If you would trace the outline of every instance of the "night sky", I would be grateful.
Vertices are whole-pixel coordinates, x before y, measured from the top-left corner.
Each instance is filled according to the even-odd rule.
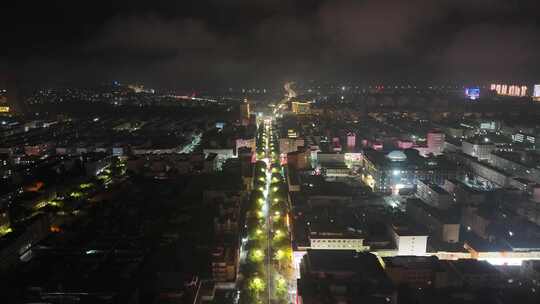
[[[0,73],[16,74],[18,78],[43,84],[66,83],[91,83],[108,80],[132,81],[158,87],[171,88],[248,85],[272,86],[287,80],[347,80],[353,82],[384,82],[417,83],[437,81],[465,82],[499,80],[540,82],[540,1],[536,0],[320,0],[303,1],[283,0],[230,0],[74,1],[27,1],[1,3],[1,19]]]

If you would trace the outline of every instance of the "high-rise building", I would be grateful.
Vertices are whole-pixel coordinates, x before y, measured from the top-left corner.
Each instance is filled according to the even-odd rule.
[[[25,107],[21,99],[20,98],[18,85],[16,80],[11,79],[6,80],[7,90],[6,94],[7,100],[7,105],[9,108],[9,112],[13,114],[20,115],[24,114]]]
[[[310,103],[306,102],[301,102],[295,101],[291,103],[292,112],[299,115],[305,115],[310,114],[311,107]]]
[[[0,89],[0,113],[8,113],[10,112],[10,108],[8,103],[7,102],[7,96],[5,96],[5,91]]]
[[[441,154],[443,150],[445,138],[445,134],[440,131],[429,131],[427,135],[427,144],[429,152],[430,153],[432,153],[436,155]]]
[[[310,161],[311,152],[310,150],[302,147],[296,151],[292,151],[294,152],[287,153],[287,164],[293,168],[297,170],[304,170],[310,167],[311,159]]]
[[[434,161],[420,156],[419,153],[413,150],[407,150],[403,151],[397,150],[387,153],[370,149],[365,149],[364,152],[362,168],[362,180],[367,185],[375,192],[384,193],[391,193],[398,192],[402,189],[411,189],[415,187],[418,180],[422,179],[439,185],[443,183],[445,179],[455,178],[456,170],[453,164],[443,160]]]
[[[479,160],[489,160],[491,152],[495,149],[494,144],[488,141],[472,140],[467,140],[462,143],[462,152],[471,156],[475,157]]]
[[[287,137],[289,138],[280,138],[279,141],[280,154],[286,154],[292,152],[298,151],[298,148],[304,146],[305,142],[304,143],[304,139],[298,138],[293,138]]]
[[[240,118],[241,124],[245,126],[249,125],[251,112],[250,111],[250,104],[248,100],[246,98],[243,103],[240,104]]]
[[[347,148],[350,149],[354,149],[356,146],[356,134],[355,134],[351,132],[347,134]]]
[[[341,152],[342,150],[341,142],[340,141],[339,137],[334,137],[332,140],[332,150],[335,152]]]

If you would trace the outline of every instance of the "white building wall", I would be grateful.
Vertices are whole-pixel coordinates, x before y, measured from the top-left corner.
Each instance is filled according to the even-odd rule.
[[[369,250],[369,247],[363,245],[363,239],[349,239],[335,238],[329,239],[315,238],[311,238],[310,243],[311,249],[317,249],[340,250],[349,250],[364,251]]]
[[[419,236],[413,235],[415,236],[397,236],[398,255],[404,255],[421,256],[426,255],[427,249],[427,236]]]

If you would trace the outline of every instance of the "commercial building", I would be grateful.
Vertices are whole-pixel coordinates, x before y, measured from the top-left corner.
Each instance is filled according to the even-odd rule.
[[[410,149],[414,147],[414,142],[409,140],[399,140],[396,142],[396,146],[400,149]]]
[[[501,122],[496,120],[484,120],[479,122],[479,129],[493,132],[500,130],[501,128]]]
[[[334,137],[333,139],[332,137],[331,147],[331,151],[336,152],[341,152],[342,150],[341,142],[339,137]]]
[[[236,277],[236,269],[238,257],[238,253],[236,248],[228,246],[216,246],[212,252],[212,263],[211,261],[212,276],[215,281],[220,282],[234,281]]]
[[[499,95],[508,96],[522,97],[527,96],[527,89],[528,89],[526,85],[522,85],[500,84],[491,84],[490,87],[491,90],[496,92],[498,96]]]
[[[529,134],[522,132],[518,132],[514,134],[513,133],[512,138],[513,142],[522,143],[526,143],[535,144],[536,138],[533,134]]]
[[[364,246],[363,242],[363,238],[352,238],[345,236],[324,235],[320,236],[310,236],[310,249],[329,250],[353,250],[361,252],[369,250],[369,246]]]
[[[455,243],[459,242],[460,230],[460,221],[459,214],[455,213],[456,210],[442,210],[429,205],[417,199],[409,199],[406,203],[407,214],[416,222],[420,223],[428,229],[431,237],[436,240],[447,243]]]
[[[525,178],[535,182],[540,183],[540,169],[536,167],[533,162],[527,163],[527,157],[524,157],[523,153],[509,152],[494,152],[490,154],[489,161],[493,166],[514,176],[519,177]]]
[[[462,124],[451,124],[449,125],[445,125],[442,129],[446,135],[451,138],[457,139],[462,138],[473,136],[476,130],[473,126]]]
[[[237,138],[235,142],[236,151],[235,151],[237,156],[238,154],[240,149],[244,147],[249,148],[252,150],[250,151],[255,151],[256,149],[256,139],[254,138]]]
[[[342,228],[335,228],[338,226],[328,224],[324,225],[318,222],[314,222],[309,227],[309,233],[310,249],[329,250],[354,250],[358,252],[368,251],[370,248],[364,245],[364,240],[365,236],[360,233]]]
[[[212,153],[217,155],[217,160],[218,166],[217,164],[218,170],[220,170],[223,163],[227,160],[232,158],[236,158],[235,151],[233,148],[205,148],[204,147],[203,152],[206,157],[210,154]]]
[[[457,273],[459,278],[462,280],[463,284],[475,288],[490,287],[500,285],[502,278],[502,274],[494,266],[487,262],[468,259],[461,259],[454,261],[446,261],[451,268]]]
[[[476,158],[470,155],[462,153],[447,153],[448,158],[455,162],[457,164],[467,169],[471,172],[484,179],[487,180],[485,188],[505,187],[509,186],[512,178],[511,174],[495,167],[486,162],[481,162]]]
[[[397,150],[387,153],[375,150],[367,149],[364,153],[362,169],[362,181],[376,192],[390,193],[392,192],[396,193],[403,189],[413,189],[419,180],[425,180],[435,184],[442,185],[446,179],[455,177],[457,168],[443,158],[437,157],[427,158],[421,157],[417,151],[412,149],[408,150]]]
[[[508,285],[508,281],[504,282],[502,273],[496,268],[487,262],[470,259],[444,260],[440,260],[433,256],[427,257],[400,256],[394,257],[383,258],[385,270],[395,285],[407,285],[414,288],[434,288],[438,289],[455,287],[462,293],[464,289],[468,291],[489,287],[493,288],[502,284]]]
[[[424,202],[429,205],[436,208],[444,209],[448,209],[452,203],[453,199],[451,195],[446,190],[439,186],[433,183],[427,181],[419,180],[417,183],[417,187],[416,196]]]
[[[415,288],[427,288],[431,287],[440,288],[448,286],[448,273],[437,257],[431,256],[426,257],[420,256],[397,256],[395,257],[387,257],[383,258],[384,266],[385,271],[392,281],[396,286],[405,285]]]
[[[397,303],[397,294],[395,288],[383,269],[377,258],[372,254],[341,250],[308,250],[301,263],[300,271],[301,277],[298,281],[298,297],[297,302],[301,304],[344,303],[386,303],[393,304]]]
[[[442,187],[444,189],[452,195],[455,200],[453,201],[459,204],[470,205],[476,205],[480,204],[485,201],[487,191],[489,191],[492,189],[486,189],[474,187],[470,184],[460,180],[454,179],[450,179],[445,181]]]
[[[292,112],[298,115],[307,115],[311,113],[311,107],[310,103],[306,102],[293,101],[291,104],[291,106]]]
[[[455,152],[462,151],[461,145],[463,145],[459,141],[447,138],[446,137],[443,149],[444,152]]]
[[[20,95],[19,88],[17,81],[13,79],[9,79],[7,82],[7,110],[12,114],[20,115],[24,115],[26,111],[26,107]]]
[[[299,177],[298,172],[293,166],[289,165],[287,167],[287,175],[286,175],[289,192],[298,192],[301,190]]]
[[[477,140],[479,139],[471,141],[467,140],[462,142],[462,152],[466,154],[476,158],[479,160],[489,160],[491,152],[495,149],[495,145],[487,140]]]
[[[210,206],[218,210],[214,218],[214,233],[216,241],[211,256],[211,267],[213,279],[219,282],[230,282],[235,281],[236,277],[239,258],[239,249],[238,238],[240,215],[240,204],[243,198],[243,192],[230,190],[205,190],[203,193],[203,201]]]
[[[240,118],[241,124],[245,126],[249,125],[251,113],[250,110],[250,104],[246,98],[240,105]]]
[[[390,227],[390,232],[396,245],[397,249],[397,255],[404,256],[422,256],[426,255],[427,249],[427,244],[428,234],[424,232],[420,231],[420,229],[406,225],[392,224]]]
[[[445,139],[445,135],[443,132],[437,131],[429,131],[427,134],[427,146],[429,153],[431,153],[437,155],[441,154],[443,150],[444,146]]]
[[[287,156],[287,164],[292,167],[298,170],[303,170],[309,168],[311,165],[311,153],[309,150],[305,149],[300,149],[300,150],[288,153]]]
[[[316,153],[316,158],[317,162],[319,165],[323,165],[327,163],[344,163],[345,161],[345,154],[339,153],[327,153],[320,152]]]
[[[298,138],[280,138],[279,141],[279,148],[280,154],[286,154],[292,152],[298,151],[298,148],[304,146],[304,139]]]
[[[320,168],[321,172],[324,176],[331,177],[345,177],[350,176],[351,172],[350,168],[343,162],[341,163],[323,163]]]
[[[356,146],[356,134],[349,132],[347,135],[347,148],[350,150],[354,150]]]

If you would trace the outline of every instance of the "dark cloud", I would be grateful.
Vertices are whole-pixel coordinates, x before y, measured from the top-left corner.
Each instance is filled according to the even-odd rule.
[[[14,63],[26,78],[40,80],[96,81],[114,78],[172,87],[226,85],[245,83],[276,83],[288,78],[304,79],[397,80],[430,81],[434,79],[459,81],[471,79],[482,80],[506,78],[537,78],[540,29],[538,22],[539,1],[467,0],[356,0],[315,0],[303,1],[267,0],[257,1],[237,0],[223,1],[211,0],[189,1],[116,1],[106,4],[83,5],[83,10],[67,1],[58,0],[43,4],[37,4],[34,10],[15,5],[8,10],[0,25],[6,30],[9,24],[14,30],[3,33],[6,47],[0,50],[0,66]]]
[[[177,21],[177,20],[168,21],[160,20],[154,16],[142,17],[132,16],[127,18],[119,18],[114,20],[105,26],[101,31],[100,35],[96,41],[91,41],[88,45],[89,49],[101,49],[106,51],[110,49],[141,50],[155,49],[158,50],[181,49],[189,49],[191,45],[197,47],[213,47],[215,43],[215,37],[205,29],[203,23],[190,19]]]
[[[442,55],[441,61],[447,71],[464,77],[473,78],[486,73],[491,74],[492,79],[501,79],[508,80],[517,79],[523,80],[533,75],[528,75],[531,70],[535,66],[540,48],[540,37],[537,29],[519,26],[505,26],[482,24],[464,29],[456,34]]]
[[[416,0],[406,1],[382,0],[380,1],[344,1],[328,2],[320,11],[322,30],[331,40],[346,51],[363,54],[369,54],[385,50],[396,50],[401,51],[407,49],[407,42],[422,26],[426,26],[440,13],[435,1],[420,1]]]

